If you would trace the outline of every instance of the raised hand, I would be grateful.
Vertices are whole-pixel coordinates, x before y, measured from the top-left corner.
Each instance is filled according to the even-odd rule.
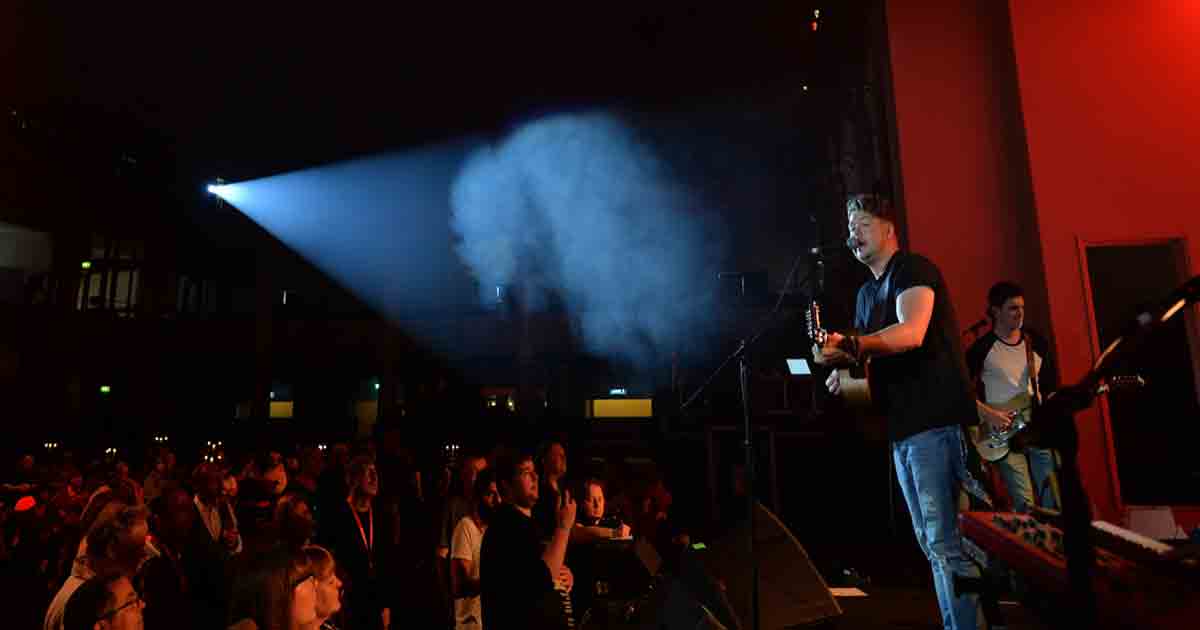
[[[556,510],[557,523],[558,527],[569,530],[574,526],[576,519],[576,503],[570,495],[570,491],[564,488],[560,498],[559,505]]]

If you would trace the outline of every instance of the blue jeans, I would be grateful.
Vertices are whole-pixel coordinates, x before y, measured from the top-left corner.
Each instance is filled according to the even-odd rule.
[[[960,487],[965,484],[976,486],[977,482],[968,475],[965,464],[965,445],[958,425],[928,430],[891,444],[898,481],[910,513],[917,541],[930,563],[944,628],[956,630],[975,630],[977,624],[978,596],[974,594],[955,594],[953,575],[979,577],[978,568],[964,555],[957,515],[957,503]]]
[[[1014,512],[1028,513],[1032,503],[1047,509],[1055,510],[1059,508],[1050,478],[1057,468],[1054,452],[1048,449],[1032,447],[1027,447],[1021,452],[1011,452],[1004,458],[994,463],[1004,482],[1012,503]]]

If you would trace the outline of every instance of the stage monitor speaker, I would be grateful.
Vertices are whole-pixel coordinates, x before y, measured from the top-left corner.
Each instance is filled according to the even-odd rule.
[[[755,527],[754,548],[759,570],[759,629],[772,630],[817,624],[841,616],[842,610],[800,543],[774,514],[760,503],[755,502]],[[746,553],[746,535],[747,523],[743,524],[713,543],[700,558],[707,572],[725,585],[725,595],[744,628],[748,625],[752,598],[751,581],[751,566]],[[720,619],[719,610],[713,610]]]

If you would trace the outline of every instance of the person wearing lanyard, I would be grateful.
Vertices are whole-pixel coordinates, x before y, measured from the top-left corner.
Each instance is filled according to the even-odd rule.
[[[373,459],[360,455],[347,466],[347,484],[350,490],[344,505],[326,521],[322,522],[318,541],[333,553],[346,590],[346,627],[350,630],[387,630],[391,624],[391,602],[387,597],[386,580],[381,579],[380,563],[388,556],[376,545],[385,545],[391,538],[387,518],[376,518],[374,502],[379,490],[379,477]]]

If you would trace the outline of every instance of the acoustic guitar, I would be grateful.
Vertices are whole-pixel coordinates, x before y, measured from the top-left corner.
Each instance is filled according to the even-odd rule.
[[[976,426],[970,427],[969,434],[974,445],[981,458],[992,463],[1006,457],[1011,450],[1011,441],[1032,423],[1033,397],[1028,393],[1022,393],[1002,402],[988,405],[998,410],[1007,412],[1012,420],[1008,429],[998,431],[993,429],[986,423]],[[1109,377],[1102,381],[1095,390],[1096,396],[1112,390],[1134,389],[1145,385],[1144,379],[1139,375]]]
[[[836,369],[840,393],[846,404],[857,410],[866,410],[875,411],[874,400],[870,370],[870,359],[852,366]],[[814,299],[807,310],[807,324],[809,336],[815,345],[821,347],[828,345],[829,333],[823,327],[821,322],[820,305]]]

